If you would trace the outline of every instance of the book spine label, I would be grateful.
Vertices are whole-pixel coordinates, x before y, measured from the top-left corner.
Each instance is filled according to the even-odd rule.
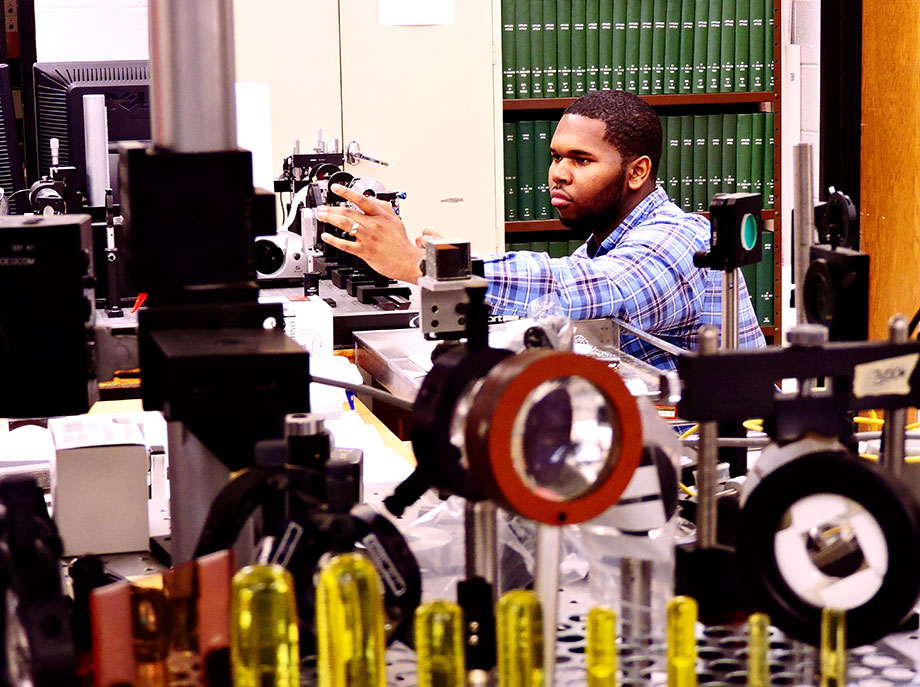
[[[504,178],[504,213],[505,221],[514,221],[518,219],[517,196],[517,187],[518,183],[517,172],[517,148],[516,135],[517,125],[512,122],[505,122],[503,126],[503,156]]]
[[[501,8],[502,20],[502,55],[503,99],[512,99],[516,97],[515,82],[516,78],[515,45],[515,0],[502,0]]]
[[[764,193],[764,156],[765,140],[764,136],[765,122],[765,117],[763,113],[756,113],[751,115],[752,119],[751,164],[751,192],[760,194],[763,199]],[[762,199],[762,207],[765,207],[764,202]]]
[[[651,80],[654,31],[654,0],[646,0],[641,3],[640,12],[639,43],[638,72],[638,94],[648,96],[651,92]]]
[[[669,198],[676,204],[681,204],[681,116],[667,116],[668,124],[667,130],[668,134],[666,153],[667,157],[667,190]]]
[[[651,94],[664,94],[666,37],[667,25],[667,0],[654,0],[653,20],[652,55],[651,88]]]
[[[626,82],[626,44],[627,22],[627,0],[614,0],[613,9],[613,26],[612,51],[614,88],[618,90],[624,90]]]
[[[535,219],[542,220],[552,219],[552,208],[550,200],[550,192],[548,174],[551,162],[550,149],[550,122],[546,120],[536,120],[534,124],[534,211]]]
[[[626,37],[625,57],[626,67],[626,82],[623,89],[633,93],[638,93],[639,83],[639,49],[642,0],[627,0]]]
[[[613,88],[614,84],[613,67],[613,0],[602,0],[599,9],[598,50],[599,84],[600,88],[605,90]]]
[[[515,0],[515,53],[516,75],[516,92],[518,98],[530,98],[532,94],[531,85],[531,73],[530,22],[530,0]]]
[[[708,128],[707,135],[707,174],[708,178],[707,187],[707,195],[709,203],[715,194],[720,193],[722,188],[722,171],[721,167],[722,157],[722,116],[716,114],[707,116],[707,124]]]
[[[754,91],[765,91],[764,72],[765,39],[766,33],[764,11],[765,6],[763,0],[750,0],[749,5],[749,90]]]
[[[666,0],[667,4],[666,15],[664,82],[664,93],[670,94],[679,93],[680,53],[681,23],[680,19],[681,11],[681,0]]]
[[[734,83],[736,28],[736,10],[737,0],[723,0],[721,12],[722,16],[721,37],[721,57],[720,92],[732,92],[735,88]]]
[[[707,167],[707,151],[708,119],[707,115],[693,115],[693,211],[698,212],[704,212],[709,210]]]
[[[558,10],[557,5],[557,0],[543,0],[543,9],[543,96],[549,98],[558,96],[557,83],[557,46],[556,23]]]
[[[737,159],[737,114],[724,114],[722,118],[722,193],[733,193],[737,191],[736,181]]]
[[[757,265],[756,276],[757,283],[756,296],[761,308],[755,308],[755,312],[758,316],[758,320],[761,325],[769,326],[774,324],[774,255],[773,232],[765,230],[761,232],[762,255],[762,261]]]
[[[693,46],[693,93],[706,93],[706,86],[708,47],[709,5],[711,0],[696,0],[695,7]]]
[[[600,0],[587,0],[585,37],[586,43],[586,91],[592,91],[597,90],[599,86],[599,26]]]
[[[707,36],[706,71],[706,93],[716,93],[720,92],[721,60],[721,20],[722,0],[709,0]]]
[[[573,0],[572,5],[572,68],[573,96],[578,97],[586,92],[587,45],[586,32],[586,22],[587,0]]]
[[[534,139],[535,128],[534,121],[523,121],[518,123],[517,149],[518,187],[518,219],[522,221],[529,221],[535,219],[534,184],[535,180]]]
[[[679,57],[680,61],[679,74],[679,93],[689,93],[693,92],[695,17],[695,0],[683,0],[681,11],[681,20]],[[698,0],[702,2],[707,0]]]
[[[737,131],[736,138],[737,154],[736,177],[737,193],[750,193],[752,180],[752,156],[753,114],[738,114],[737,119]]]
[[[693,200],[694,182],[693,170],[694,150],[694,125],[692,116],[686,115],[680,117],[681,125],[680,178],[681,176],[680,205],[685,211],[690,212],[694,210]]]
[[[557,0],[557,16],[556,27],[557,49],[557,89],[558,97],[572,97],[571,69],[572,43],[571,27],[572,13],[572,0]]]
[[[748,91],[750,86],[749,75],[750,37],[750,3],[744,0],[736,5],[735,32],[733,90],[737,92],[743,92]]]
[[[530,53],[531,75],[531,98],[543,98],[543,75],[542,71],[543,55],[543,19],[542,0],[530,0]]]

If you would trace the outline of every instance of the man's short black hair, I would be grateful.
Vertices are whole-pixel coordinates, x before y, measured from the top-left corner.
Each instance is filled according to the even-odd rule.
[[[643,100],[634,94],[619,90],[597,90],[586,94],[567,107],[563,114],[579,115],[604,122],[606,126],[604,139],[615,146],[626,163],[644,155],[650,158],[652,165],[651,173],[654,178],[657,174],[662,152],[662,127],[657,113]]]

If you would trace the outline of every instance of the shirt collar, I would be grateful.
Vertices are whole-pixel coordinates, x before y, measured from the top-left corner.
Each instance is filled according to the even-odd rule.
[[[614,248],[631,229],[644,223],[659,206],[668,201],[667,195],[661,187],[657,187],[641,201],[636,206],[598,247],[593,234],[588,239],[586,248],[589,256],[594,257],[604,255]]]

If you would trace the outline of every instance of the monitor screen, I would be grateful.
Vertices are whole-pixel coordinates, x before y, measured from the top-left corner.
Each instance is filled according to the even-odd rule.
[[[40,174],[47,175],[51,164],[50,139],[59,138],[59,164],[76,167],[78,188],[86,195],[83,95],[100,94],[105,95],[108,126],[111,186],[115,193],[115,201],[119,202],[117,186],[117,143],[128,140],[149,141],[151,136],[148,61],[101,62],[39,63],[34,65],[36,104],[36,136]]]

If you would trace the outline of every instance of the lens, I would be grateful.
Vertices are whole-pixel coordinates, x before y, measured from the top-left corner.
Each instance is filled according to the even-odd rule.
[[[617,431],[611,410],[604,395],[591,382],[579,377],[563,377],[544,382],[535,388],[525,400],[515,419],[512,437],[512,463],[519,476],[531,490],[550,500],[568,501],[589,493],[611,473],[618,457]]]
[[[741,243],[744,250],[749,251],[753,249],[757,244],[758,234],[758,228],[757,221],[753,215],[749,214],[745,214],[742,219],[741,226]]]
[[[781,529],[774,536],[774,550],[779,570],[788,586],[802,598],[815,606],[853,609],[869,601],[879,590],[888,567],[888,551],[883,532],[877,521],[858,503],[841,495],[823,493],[809,496],[794,503],[783,516]]]
[[[277,244],[270,240],[264,239],[260,239],[255,242],[254,253],[254,258],[256,269],[260,274],[270,275],[280,270],[284,263],[284,252]]]

